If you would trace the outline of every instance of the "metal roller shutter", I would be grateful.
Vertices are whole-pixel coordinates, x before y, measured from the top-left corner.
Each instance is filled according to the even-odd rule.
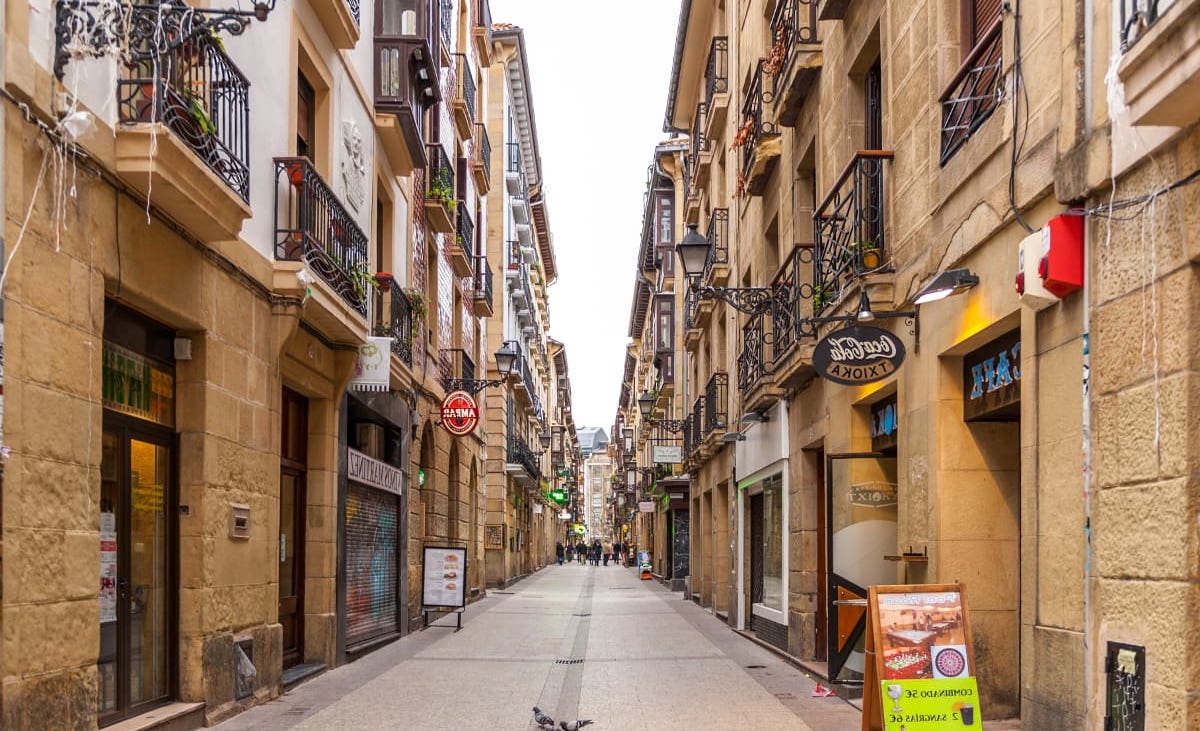
[[[1001,0],[974,0],[973,9],[973,33],[972,46],[979,42],[1001,12]]]
[[[398,527],[398,496],[350,482],[345,516],[346,546],[346,643],[351,646],[398,630],[398,574],[397,567]]]

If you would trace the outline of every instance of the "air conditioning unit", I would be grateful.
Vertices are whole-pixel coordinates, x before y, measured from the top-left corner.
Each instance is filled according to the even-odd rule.
[[[357,425],[356,435],[359,451],[373,458],[382,460],[384,449],[384,428],[377,424],[366,423]]]

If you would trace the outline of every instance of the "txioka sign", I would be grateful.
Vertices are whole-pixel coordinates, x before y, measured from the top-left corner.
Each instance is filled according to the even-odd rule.
[[[885,379],[893,374],[903,362],[905,355],[904,345],[896,336],[885,330],[867,326],[851,326],[829,334],[817,343],[813,356],[813,364],[818,373],[829,380],[848,385],[859,385],[871,383]]]

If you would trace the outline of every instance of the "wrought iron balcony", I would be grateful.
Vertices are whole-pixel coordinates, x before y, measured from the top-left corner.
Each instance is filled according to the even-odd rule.
[[[813,314],[818,315],[830,305],[840,300],[851,279],[859,275],[885,268],[887,252],[884,215],[884,163],[894,157],[893,151],[865,150],[856,153],[815,212],[817,239],[813,257],[811,293]]]
[[[454,53],[455,78],[453,107],[455,123],[462,138],[471,138],[475,122],[476,102],[476,87],[472,69],[465,53]]]
[[[765,192],[767,181],[777,162],[781,151],[777,144],[772,144],[778,137],[778,131],[774,122],[768,120],[765,113],[765,106],[774,102],[775,84],[774,76],[764,71],[764,59],[760,59],[750,80],[742,110],[742,121],[734,140],[734,145],[741,147],[742,161],[738,183],[739,194],[743,192],[758,196]]]
[[[521,466],[533,481],[540,480],[541,474],[537,456],[520,435],[510,434],[507,451],[507,463]]]
[[[690,449],[685,449],[685,454],[689,456],[699,448],[703,440],[704,432],[704,408],[705,404],[703,395],[699,395],[694,401],[685,429],[686,440]]]
[[[454,167],[444,148],[439,144],[431,144],[427,146],[428,165],[426,173],[426,183],[424,207],[427,221],[433,230],[440,233],[453,233],[452,215],[455,208],[455,174]]]
[[[368,238],[306,157],[274,158],[275,174],[275,256],[277,260],[303,261],[358,313],[365,316],[367,309],[367,294],[372,276],[369,272]]]
[[[727,270],[729,262],[728,247],[728,208],[718,208],[711,211],[708,225],[705,236],[710,245],[709,252],[705,262],[702,281],[709,284],[713,283],[714,268],[721,267],[723,276],[718,276],[716,284],[724,284],[727,278]]]
[[[1162,12],[1171,7],[1175,3],[1159,0],[1119,0],[1120,8],[1120,36],[1121,50],[1125,51],[1138,40],[1145,35],[1148,30],[1159,18]]]
[[[455,348],[441,351],[440,363],[442,371],[443,386],[447,391],[453,390],[457,382],[475,380],[476,376],[475,365],[468,352],[463,349]]]
[[[728,39],[725,35],[712,38],[705,73],[705,104],[707,109],[712,110],[714,99],[718,94],[725,94],[729,92],[728,77]]]
[[[766,68],[776,79],[775,101],[781,126],[790,127],[795,125],[802,105],[816,79],[822,60],[819,51],[817,0],[779,0],[772,17],[771,25],[773,37],[773,45],[767,59]]]
[[[702,154],[709,151],[709,142],[706,137],[706,105],[702,101],[696,107],[691,133],[689,153],[689,163],[688,167],[691,177],[691,184],[689,188],[699,189],[707,180],[708,165],[704,164],[703,169],[701,162]]]
[[[705,416],[704,433],[706,437],[718,430],[724,431],[728,426],[728,374],[724,372],[715,372],[710,377],[706,385],[704,395],[705,403],[704,410]]]
[[[454,0],[439,0],[438,15],[442,48],[448,52],[453,48],[452,41],[452,30],[455,18],[455,5]]]
[[[458,200],[456,206],[456,227],[455,244],[452,248],[451,255],[451,263],[456,275],[462,277],[472,276],[475,253],[475,227],[468,211],[466,201]]]
[[[474,312],[476,316],[490,317],[494,311],[493,272],[485,256],[480,255],[475,258],[475,271],[473,281],[474,285],[473,292]]]
[[[484,66],[490,66],[492,62],[492,18],[489,0],[476,0],[472,36],[478,58]]]
[[[413,361],[413,327],[414,323],[411,303],[393,277],[377,277],[379,286],[374,295],[374,305],[375,321],[373,325],[373,331],[376,336],[393,338],[392,345],[392,353],[411,368]]]
[[[157,69],[155,60],[138,60],[127,65],[117,90],[120,120],[122,124],[161,123],[167,127],[219,178],[246,202],[249,195],[249,82],[221,48],[210,38],[201,34],[157,58]]]
[[[742,348],[737,360],[738,372],[738,389],[744,393],[754,389],[762,377],[770,372],[767,347],[769,338],[769,327],[768,312],[750,316],[743,327]]]
[[[968,56],[939,98],[942,108],[940,163],[944,166],[994,111],[1004,95],[1004,78],[1002,68],[1002,20],[998,17]]]
[[[474,126],[474,139],[472,165],[476,186],[482,193],[487,193],[490,188],[490,176],[492,152],[490,142],[485,124],[477,122]]]

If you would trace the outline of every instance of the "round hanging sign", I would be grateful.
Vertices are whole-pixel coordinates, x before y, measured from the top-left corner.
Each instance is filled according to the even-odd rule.
[[[479,413],[477,403],[471,395],[464,391],[454,391],[446,396],[441,407],[441,423],[450,433],[456,436],[464,436],[474,431],[479,421]]]
[[[813,355],[813,366],[821,376],[838,383],[849,385],[862,385],[882,380],[892,375],[903,362],[905,355],[904,345],[896,336],[885,330],[868,326],[851,326],[831,333],[817,343]]]

